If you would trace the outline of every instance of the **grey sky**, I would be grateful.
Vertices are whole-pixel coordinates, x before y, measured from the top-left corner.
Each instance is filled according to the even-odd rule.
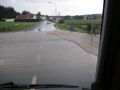
[[[33,13],[37,13],[39,10],[42,14],[49,15],[55,15],[55,8],[54,4],[46,3],[48,2],[52,2],[56,3],[57,7],[57,14],[59,11],[61,15],[78,15],[89,14],[98,13],[102,13],[103,4],[103,0],[0,0],[0,5],[9,6],[10,6],[14,7],[16,11],[22,12],[23,10],[27,10]]]

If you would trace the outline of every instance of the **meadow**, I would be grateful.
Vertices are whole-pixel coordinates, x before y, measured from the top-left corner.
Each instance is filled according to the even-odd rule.
[[[36,24],[38,23],[36,22],[0,22],[0,32],[13,32],[18,31],[31,27]]]

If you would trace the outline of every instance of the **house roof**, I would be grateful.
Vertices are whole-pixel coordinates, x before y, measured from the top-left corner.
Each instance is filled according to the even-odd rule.
[[[16,16],[16,18],[23,19],[25,19],[29,17],[34,17],[35,14],[27,14],[25,15],[20,15]]]

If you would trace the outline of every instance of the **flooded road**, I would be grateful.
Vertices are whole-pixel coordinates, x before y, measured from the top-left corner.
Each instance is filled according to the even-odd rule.
[[[96,67],[97,57],[84,51],[84,50],[73,43],[70,42],[62,39],[54,35],[51,35],[47,33],[55,30],[54,24],[45,21],[39,25],[32,30],[25,32],[5,33],[0,33],[0,83],[3,83],[12,81],[19,84],[30,84],[33,82],[32,81],[38,84],[62,84],[79,85],[82,89],[82,87],[86,87],[90,88],[91,83],[94,81]],[[61,89],[64,90],[81,90],[79,89]]]

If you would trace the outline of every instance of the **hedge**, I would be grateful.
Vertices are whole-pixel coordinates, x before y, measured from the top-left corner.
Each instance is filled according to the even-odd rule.
[[[38,22],[40,20],[38,19],[15,19],[15,22]]]

